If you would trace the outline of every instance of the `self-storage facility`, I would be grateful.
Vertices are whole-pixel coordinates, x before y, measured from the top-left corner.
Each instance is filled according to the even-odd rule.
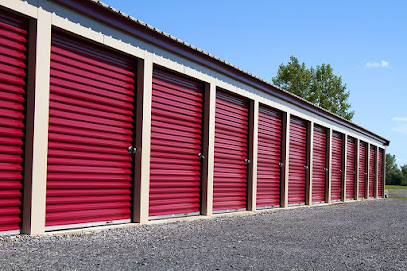
[[[175,217],[244,211],[357,200],[383,198],[385,178],[385,149],[390,142],[382,137],[310,103],[217,58],[97,1],[91,0],[51,0],[27,1],[0,1],[0,234],[41,234],[48,231],[154,220]]]

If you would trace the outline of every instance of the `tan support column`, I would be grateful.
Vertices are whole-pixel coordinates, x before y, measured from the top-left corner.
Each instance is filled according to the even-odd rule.
[[[332,161],[332,129],[328,128],[327,129],[327,161],[328,169],[327,173],[326,192],[326,203],[330,203],[331,201],[331,181]]]
[[[374,192],[374,196],[377,200],[378,196],[378,164],[379,166],[378,162],[379,152],[380,151],[379,147],[375,147],[376,151],[375,152],[375,175],[374,186],[375,184]]]
[[[370,143],[366,143],[367,149],[366,160],[366,173],[368,174],[365,174],[365,198],[368,199],[369,199],[369,188],[370,166],[370,145],[371,145]]]
[[[249,132],[249,137],[250,141],[249,146],[249,158],[250,162],[249,166],[248,191],[248,211],[255,211],[256,209],[257,182],[257,171],[258,137],[258,130],[259,108],[259,102],[255,100],[251,102],[250,110],[251,109],[250,115]]]
[[[286,112],[283,115],[282,139],[282,163],[283,165],[281,173],[281,182],[280,201],[280,205],[283,209],[284,208],[288,207],[288,193],[289,171],[289,139],[290,133],[289,135],[290,127],[290,113]]]
[[[214,165],[214,154],[215,132],[215,120],[216,98],[216,86],[215,82],[210,82],[212,83],[206,85],[205,93],[204,116],[204,125],[205,123],[204,132],[204,152],[206,152],[204,163],[202,183],[202,206],[201,210],[202,214],[208,216],[212,215],[213,209],[213,187]]]
[[[312,161],[313,163],[313,146],[314,122],[312,121],[308,121],[307,133],[307,162],[308,168],[306,176],[306,204],[311,206],[312,202],[312,182],[313,166]]]
[[[385,193],[386,175],[386,149],[384,146],[383,151],[383,175],[382,179],[383,177],[382,189],[382,193],[381,197],[385,198],[384,197]]]
[[[342,200],[343,202],[346,201],[346,184],[347,166],[346,168],[347,162],[347,141],[348,137],[347,134],[344,134],[343,139],[344,141],[342,149],[343,150],[342,161]]]
[[[28,97],[27,108],[27,126],[25,171],[23,209],[23,232],[29,234],[41,234],[45,232],[46,183],[47,172],[48,132],[49,109],[50,75],[51,26],[51,14],[39,8],[37,23],[31,22],[30,26],[29,71]]]
[[[355,200],[359,200],[359,147],[360,141],[359,139],[355,139],[355,164],[356,162],[355,167]]]
[[[133,219],[134,222],[144,223],[148,221],[149,209],[149,195],[150,173],[150,163],[151,127],[151,115],[152,93],[152,86],[153,64],[151,56],[147,55],[145,59],[138,61],[137,89],[136,128],[136,149],[134,190]]]

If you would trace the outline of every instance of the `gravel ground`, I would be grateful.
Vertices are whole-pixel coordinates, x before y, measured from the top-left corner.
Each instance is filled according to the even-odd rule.
[[[346,269],[363,270],[407,270],[407,200],[385,199],[387,200],[373,200],[336,205],[261,212],[254,214],[239,214],[189,221],[165,222],[110,229],[104,231],[78,234],[31,236],[24,235],[0,237],[0,270],[127,270],[131,269],[142,270],[342,270]]]

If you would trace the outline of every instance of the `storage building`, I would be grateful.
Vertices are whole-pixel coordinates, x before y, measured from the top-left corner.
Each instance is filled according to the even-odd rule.
[[[55,230],[134,222],[146,222],[150,220],[195,215],[209,216],[218,213],[329,203],[383,197],[385,178],[385,148],[390,143],[386,139],[289,93],[242,70],[97,1],[89,0],[39,0],[35,1],[1,0],[0,8],[0,234],[40,234]]]

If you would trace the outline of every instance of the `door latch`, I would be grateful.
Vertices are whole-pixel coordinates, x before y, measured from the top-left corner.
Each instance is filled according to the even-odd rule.
[[[250,160],[249,159],[245,159],[244,161],[247,166],[250,162]]]
[[[308,166],[304,166],[304,169],[307,170],[308,170]]]
[[[281,163],[278,163],[278,165],[281,169],[283,167],[283,163],[279,162]]]
[[[205,157],[202,153],[198,153],[198,155],[197,155],[199,159],[205,159]]]
[[[135,147],[131,146],[127,148],[128,152],[131,154],[135,154],[137,149]]]
[[[328,168],[324,168],[324,171],[327,172],[328,172]]]

